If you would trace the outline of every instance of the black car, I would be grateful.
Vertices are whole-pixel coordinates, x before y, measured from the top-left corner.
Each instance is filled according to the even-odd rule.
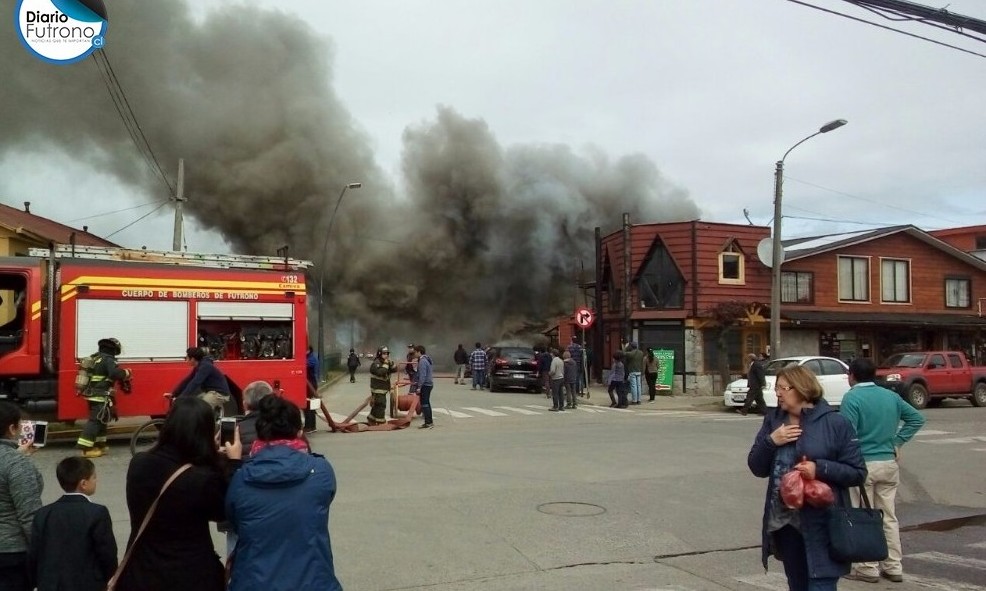
[[[538,380],[538,374],[537,363],[534,350],[528,347],[504,346],[495,348],[496,352],[489,378],[491,391],[501,390],[505,388],[522,388],[532,391],[541,391],[541,385]]]

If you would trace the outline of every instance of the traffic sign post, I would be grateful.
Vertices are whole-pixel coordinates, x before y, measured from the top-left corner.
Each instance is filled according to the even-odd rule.
[[[588,307],[579,307],[575,313],[575,321],[581,330],[581,346],[583,347],[582,364],[580,370],[582,374],[582,382],[585,386],[586,397],[589,398],[589,387],[587,367],[587,354],[585,353],[586,339],[585,331],[594,324],[594,313]]]
[[[592,326],[594,322],[594,313],[589,309],[585,307],[579,307],[575,313],[575,321],[578,326],[584,330]]]

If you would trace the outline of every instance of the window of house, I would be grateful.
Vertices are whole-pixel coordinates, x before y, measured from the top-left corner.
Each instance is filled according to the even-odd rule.
[[[680,309],[684,307],[684,292],[685,280],[672,258],[666,247],[662,243],[656,242],[643,266],[637,281],[640,307],[644,309]]]
[[[945,306],[951,308],[969,308],[971,299],[971,283],[969,278],[955,277],[949,277],[945,279]]]
[[[977,235],[975,238],[975,250],[986,250],[986,235]]]
[[[881,259],[881,298],[882,302],[899,303],[906,303],[910,301],[910,295],[909,261],[896,259]]]
[[[742,253],[736,245],[735,241],[730,240],[720,253],[718,257],[719,279],[719,284],[745,284],[745,259]]]
[[[813,273],[809,272],[791,271],[783,271],[781,275],[781,299],[782,303],[787,303],[810,304],[813,302]]]
[[[865,302],[869,301],[869,257],[839,256],[838,261],[839,301],[848,301]]]

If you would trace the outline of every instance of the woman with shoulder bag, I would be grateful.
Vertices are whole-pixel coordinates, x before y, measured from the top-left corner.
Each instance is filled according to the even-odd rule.
[[[224,521],[224,503],[229,473],[242,457],[238,431],[232,444],[224,443],[220,453],[212,407],[198,397],[180,397],[175,399],[159,435],[158,442],[150,451],[138,454],[131,460],[126,479],[126,496],[131,522],[131,533],[127,546],[127,554],[120,567],[116,591],[222,591],[226,588],[224,568],[213,546],[209,523]],[[140,528],[153,508],[145,528]]]
[[[748,456],[748,466],[755,476],[768,479],[762,529],[762,562],[766,570],[768,554],[772,554],[782,561],[790,591],[835,591],[840,576],[849,573],[851,564],[834,560],[829,554],[828,509],[805,505],[799,508],[790,508],[781,500],[780,485],[782,477],[791,470],[797,470],[805,480],[817,479],[832,487],[837,505],[849,506],[848,488],[862,484],[866,476],[866,469],[854,430],[845,418],[840,415],[822,398],[823,390],[814,374],[800,366],[784,368],[777,373],[775,386],[779,407],[766,414]]]

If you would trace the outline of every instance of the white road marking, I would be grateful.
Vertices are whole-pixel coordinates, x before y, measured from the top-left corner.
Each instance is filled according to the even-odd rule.
[[[905,582],[917,584],[917,586],[940,591],[982,591],[984,586],[929,577],[917,576],[905,573]]]
[[[461,407],[467,410],[472,411],[489,416],[509,416],[505,413],[503,413],[496,411],[490,410],[477,407]]]
[[[935,444],[965,444],[977,442],[986,442],[986,436],[972,436],[968,437],[951,438],[932,440],[918,440],[922,443]]]
[[[740,421],[746,421],[763,420],[758,417],[747,417],[739,416],[737,417],[729,417],[715,418],[711,420],[719,422]]]
[[[759,574],[735,578],[736,581],[742,583],[753,586],[774,591],[788,591],[788,586],[786,578],[782,573],[776,572],[769,572],[771,573]]]
[[[922,553],[909,554],[905,556],[909,559],[931,561],[940,564],[945,564],[982,570],[986,570],[986,560],[978,559],[937,552],[920,552]]]
[[[591,413],[605,413],[605,411],[593,408],[590,408],[583,405],[576,406],[577,410],[584,412]]]
[[[433,407],[432,411],[438,413],[450,416],[453,418],[473,418],[473,416],[468,414],[443,408]]]
[[[493,408],[512,411],[513,412],[524,415],[538,415],[542,413],[531,410],[524,409],[515,407],[505,406],[497,406]]]
[[[986,549],[986,542],[980,542],[976,543],[968,544],[967,547],[975,548],[980,549]]]
[[[935,430],[921,430],[914,436],[917,437],[928,436],[932,436],[949,435],[954,433],[954,432]]]

